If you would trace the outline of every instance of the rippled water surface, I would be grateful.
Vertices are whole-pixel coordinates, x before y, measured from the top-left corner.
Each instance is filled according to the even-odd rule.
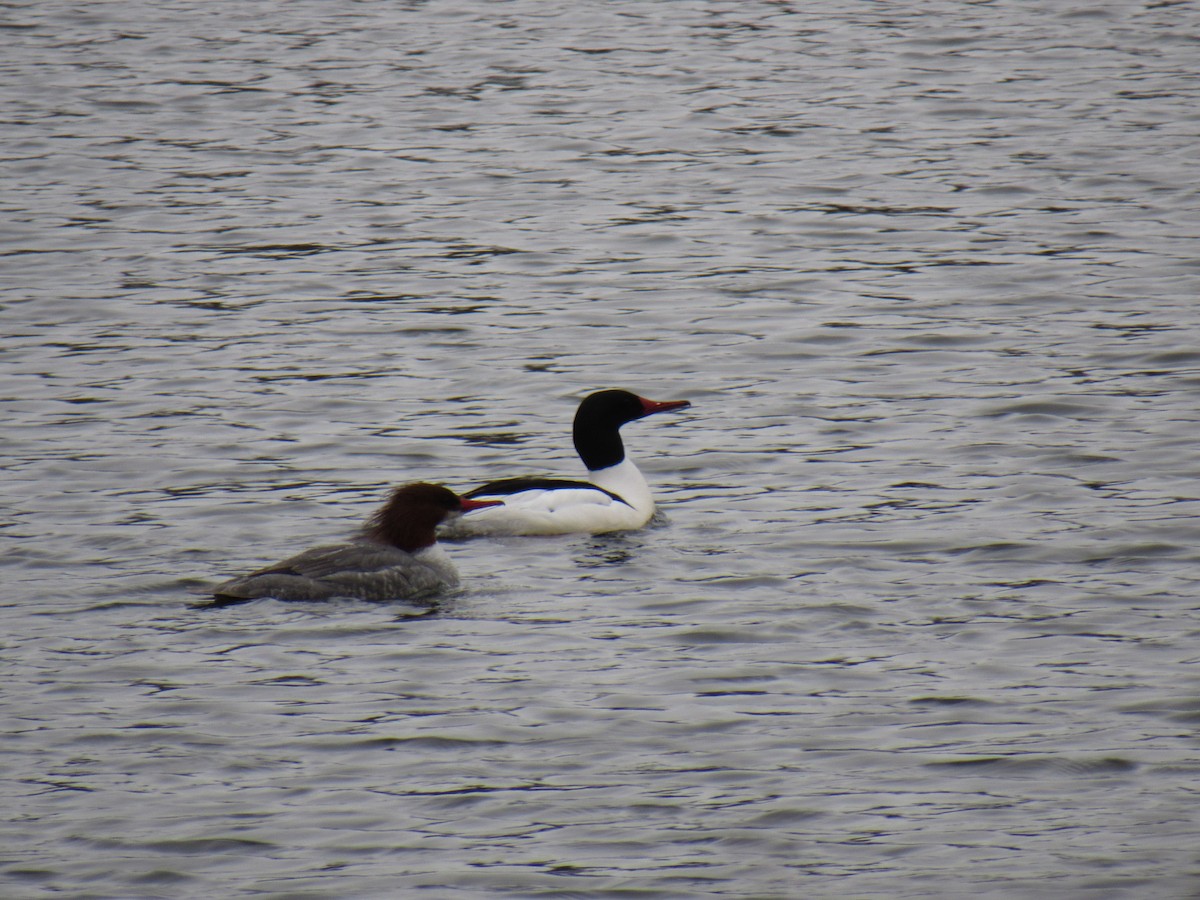
[[[1200,395],[1200,12],[1193,3],[831,2],[92,3],[43,0],[3,4],[0,373],[3,402],[3,747],[0,893],[7,897],[839,897],[1195,897],[1200,890],[1200,667],[1198,399]],[[429,616],[400,605],[258,603],[217,611],[189,607],[203,586],[351,530],[395,483],[421,478],[455,486],[532,472],[577,476],[568,424],[581,395],[615,385],[694,407],[627,426],[626,443],[656,488],[663,516],[650,529],[626,535],[480,541],[449,546],[466,584]]]

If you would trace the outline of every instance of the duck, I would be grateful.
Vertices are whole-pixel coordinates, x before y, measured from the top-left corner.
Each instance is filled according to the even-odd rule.
[[[275,564],[219,584],[212,591],[212,605],[221,606],[265,598],[287,601],[318,601],[342,598],[376,601],[421,599],[459,584],[458,573],[443,548],[436,543],[436,527],[473,511],[500,505],[501,500],[464,498],[440,484],[412,483],[396,488],[387,500],[351,540],[314,547]]]
[[[509,478],[484,484],[464,493],[465,499],[491,501],[486,508],[474,510],[443,526],[442,535],[451,539],[505,535],[551,535],[577,533],[595,534],[637,529],[647,525],[655,511],[655,502],[644,476],[626,454],[620,433],[622,425],[648,416],[691,406],[688,400],[655,401],[621,389],[607,389],[590,394],[581,401],[574,418],[573,435],[574,448],[587,471],[588,481],[536,476]]]

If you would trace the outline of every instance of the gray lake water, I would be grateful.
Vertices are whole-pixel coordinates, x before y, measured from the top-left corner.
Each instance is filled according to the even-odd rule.
[[[1179,898],[1200,896],[1200,243],[1200,10],[1193,2],[607,2],[35,2],[4,3],[0,210],[3,589],[0,893],[5,897],[296,897]],[[351,531],[396,483],[431,479],[458,488],[520,473],[579,475],[568,426],[580,396],[617,386],[695,406],[627,426],[626,444],[657,490],[661,520],[635,533],[451,544],[465,586],[429,616],[400,605],[256,603],[218,611],[190,608],[203,586]]]

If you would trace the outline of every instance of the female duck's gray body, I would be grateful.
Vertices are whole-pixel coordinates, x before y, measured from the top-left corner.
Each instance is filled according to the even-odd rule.
[[[435,543],[437,525],[467,512],[500,502],[463,499],[441,486],[419,483],[398,488],[386,503],[351,541],[315,547],[245,576],[221,583],[212,592],[217,604],[232,604],[266,597],[291,601],[312,601],[346,597],[374,601],[421,598],[457,585],[459,576],[442,548]]]

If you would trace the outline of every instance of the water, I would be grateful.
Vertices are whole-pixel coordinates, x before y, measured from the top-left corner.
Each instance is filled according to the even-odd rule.
[[[1200,893],[1197,408],[1200,368],[1197,10],[1194,4],[824,3],[73,3],[7,4],[2,105],[4,714],[0,882],[5,896],[558,897],[1193,897]],[[201,613],[192,591],[353,529],[395,483],[420,478],[459,487],[520,473],[579,474],[566,435],[579,396],[616,385],[695,406],[626,427],[627,446],[657,489],[663,520],[634,535],[478,541],[450,547],[466,586],[429,617],[402,606],[257,604]]]

